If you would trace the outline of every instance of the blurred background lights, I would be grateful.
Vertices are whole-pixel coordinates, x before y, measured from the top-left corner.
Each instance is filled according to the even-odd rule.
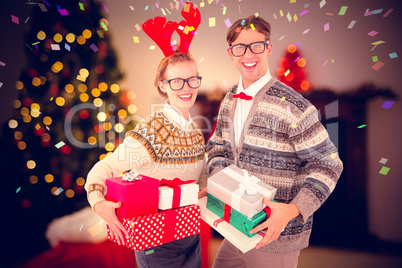
[[[65,99],[62,97],[57,97],[55,101],[58,106],[64,106],[65,102]]]
[[[59,61],[55,62],[52,66],[52,70],[55,74],[56,73],[60,72],[63,68],[63,64],[60,62]]]
[[[89,99],[89,97],[87,93],[81,93],[79,96],[80,100],[83,102],[87,102]]]
[[[44,40],[46,37],[46,35],[44,31],[39,31],[37,34],[37,38],[40,40]]]
[[[92,33],[89,29],[85,29],[82,33],[83,36],[87,39],[91,38],[92,34]]]
[[[129,113],[134,114],[137,112],[137,106],[133,104],[130,104],[127,109],[128,109]]]
[[[306,59],[304,58],[300,58],[299,60],[298,58],[297,65],[300,67],[304,67],[306,64]]]
[[[24,86],[22,82],[21,81],[17,81],[16,84],[16,89],[21,90],[23,87]]]
[[[99,89],[103,92],[107,90],[108,88],[107,84],[105,82],[101,82],[98,86]]]
[[[78,87],[78,91],[82,93],[86,92],[87,90],[87,86],[84,84],[79,84]]]
[[[89,76],[89,71],[87,69],[83,68],[79,70],[79,75],[86,78],[87,77]]]
[[[10,119],[8,123],[9,127],[9,128],[13,129],[17,128],[18,124],[18,122],[16,120],[12,119],[11,120]]]
[[[66,84],[64,88],[67,93],[72,93],[74,90],[74,86],[71,84]]]
[[[77,43],[81,45],[85,44],[86,40],[87,39],[83,36],[81,35],[77,37]]]
[[[287,49],[289,53],[293,53],[297,50],[297,46],[294,44],[289,44],[287,48]]]
[[[34,169],[36,166],[36,162],[33,160],[28,160],[26,166],[27,164],[28,169]]]
[[[17,130],[14,134],[14,138],[17,140],[21,140],[23,136],[22,132],[18,131]]]
[[[118,112],[118,116],[124,118],[128,115],[127,114],[126,110],[122,109],[121,108]]]
[[[106,113],[102,112],[99,112],[97,115],[97,119],[100,121],[105,121],[107,117]]]
[[[48,116],[45,116],[43,119],[43,123],[48,126],[52,124],[52,118]]]
[[[55,177],[51,174],[46,174],[44,178],[47,183],[49,183],[53,182],[54,178]]]
[[[26,143],[23,141],[19,141],[17,145],[17,147],[21,150],[25,150],[26,148]]]
[[[75,40],[75,35],[71,33],[68,33],[66,36],[66,41],[70,43],[73,43]]]
[[[40,79],[38,77],[34,77],[32,80],[32,85],[37,86],[39,86],[41,83]]]
[[[118,93],[120,89],[119,85],[115,84],[112,84],[110,88],[110,90],[114,93]]]
[[[106,143],[105,147],[105,151],[106,150],[110,152],[114,150],[115,146],[113,143],[109,142],[110,143]]]
[[[131,101],[133,101],[135,99],[136,95],[136,93],[132,91],[128,91],[127,94],[128,99]]]
[[[124,131],[124,127],[121,123],[117,123],[114,127],[115,131],[119,133],[123,132]]]
[[[32,184],[36,184],[38,181],[38,177],[35,175],[31,175],[29,178],[30,183]]]
[[[31,116],[30,115],[27,115],[23,116],[23,120],[26,124],[27,123],[31,122]]]
[[[95,145],[97,141],[96,137],[92,136],[91,135],[88,139],[88,143],[91,145]]]
[[[101,91],[97,88],[93,88],[91,92],[92,96],[95,97],[99,97],[101,93]]]
[[[94,105],[97,107],[101,107],[103,103],[102,99],[98,98],[95,98],[93,101]]]
[[[107,131],[111,130],[112,126],[113,125],[109,122],[105,122],[103,125],[104,130]]]
[[[69,189],[65,191],[65,193],[66,197],[70,198],[74,197],[75,194],[73,190],[71,189]]]
[[[83,186],[85,183],[85,179],[82,177],[80,177],[76,179],[76,184],[79,186]]]
[[[53,38],[54,41],[58,43],[60,43],[63,39],[62,35],[60,33],[56,33]]]
[[[18,100],[14,100],[13,104],[14,108],[18,109],[19,108],[21,107],[21,102]]]

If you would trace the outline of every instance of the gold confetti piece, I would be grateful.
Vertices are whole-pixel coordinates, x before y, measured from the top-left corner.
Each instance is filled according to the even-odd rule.
[[[202,2],[200,3],[200,7],[204,7],[206,5],[204,4],[206,3]]]
[[[283,97],[282,96],[281,101],[283,101],[287,98],[285,97]]]
[[[209,17],[209,27],[215,27],[216,23],[215,25],[215,17],[211,17],[210,19]]]
[[[139,40],[138,36],[133,36],[134,43],[140,43]]]
[[[335,158],[337,154],[336,153],[332,153],[331,156],[332,159],[336,159]]]
[[[279,12],[281,17],[283,17],[283,11],[281,9]]]
[[[250,24],[250,26],[254,32],[255,28],[253,24]]]
[[[294,124],[292,124],[291,123],[290,128],[297,128],[298,125]]]
[[[372,43],[371,44],[376,46],[380,44],[387,43],[384,41],[380,40]]]
[[[103,227],[98,223],[96,223],[96,224],[89,228],[88,231],[93,237],[95,237],[103,231],[104,227]]]
[[[156,46],[155,45],[151,45],[149,49],[151,50],[155,50]]]
[[[188,3],[186,3],[184,7],[183,11],[187,13],[190,11],[190,4]]]
[[[289,69],[284,73],[285,77],[290,73],[290,70]]]

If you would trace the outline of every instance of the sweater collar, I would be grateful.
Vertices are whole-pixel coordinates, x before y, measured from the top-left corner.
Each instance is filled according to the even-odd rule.
[[[270,74],[269,69],[266,74],[252,84],[246,89],[243,88],[242,79],[241,75],[240,78],[237,89],[237,94],[243,92],[250,96],[251,96],[254,98],[257,93],[264,85],[268,83],[268,82],[272,77]]]
[[[191,117],[191,115],[189,115],[189,120],[187,120],[174,109],[170,104],[166,103],[165,102],[163,109],[163,111],[167,113],[168,116],[179,124],[183,128],[191,124],[193,121]]]

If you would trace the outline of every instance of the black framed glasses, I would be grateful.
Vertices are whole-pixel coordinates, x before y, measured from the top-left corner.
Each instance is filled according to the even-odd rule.
[[[266,49],[266,45],[268,45],[270,41],[257,41],[259,42],[254,42],[247,45],[245,44],[238,44],[230,46],[229,47],[231,51],[233,56],[238,57],[243,56],[246,52],[247,48],[249,48],[251,52],[255,54],[259,54],[263,53]]]
[[[175,91],[181,90],[184,86],[185,82],[187,82],[188,86],[191,88],[196,89],[200,87],[202,77],[200,76],[194,76],[186,79],[180,78],[175,78],[167,80],[162,80],[163,83],[169,83],[170,88]]]

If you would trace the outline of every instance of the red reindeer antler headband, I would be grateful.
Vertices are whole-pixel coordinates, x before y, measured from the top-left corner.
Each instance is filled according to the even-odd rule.
[[[154,19],[150,19],[143,23],[142,27],[144,31],[159,47],[162,51],[166,58],[167,57],[175,53],[171,44],[171,38],[174,31],[177,31],[180,37],[180,43],[179,52],[187,53],[191,42],[196,30],[200,23],[201,19],[200,12],[194,4],[187,2],[181,12],[181,14],[185,20],[182,20],[180,23],[168,21],[166,24],[166,17],[155,17]]]

